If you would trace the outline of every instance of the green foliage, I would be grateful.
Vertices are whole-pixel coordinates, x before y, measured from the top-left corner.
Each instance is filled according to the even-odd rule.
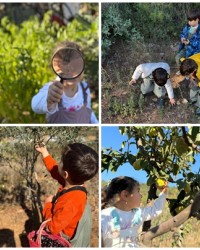
[[[65,145],[70,143],[77,142],[82,142],[98,151],[98,144],[97,131],[95,128],[77,127],[65,127],[65,129],[62,127],[19,127],[1,127],[0,132],[1,143],[0,144],[0,153],[1,165],[5,166],[9,166],[12,170],[19,174],[23,182],[21,182],[21,188],[25,188],[32,191],[35,193],[38,191],[36,178],[34,174],[35,172],[35,166],[37,159],[40,154],[35,150],[34,146],[37,141],[42,141],[46,144],[47,148],[53,157],[59,162],[60,162],[62,150]],[[6,177],[7,186],[9,182],[7,173],[2,172],[5,174],[0,176],[0,186],[5,183],[3,181]],[[88,139],[88,136],[92,136],[94,139]]]
[[[191,168],[195,161],[195,156],[199,153],[198,149],[199,141],[200,128],[192,127],[188,129],[184,127],[141,127],[119,127],[120,134],[127,136],[127,140],[123,141],[121,147],[118,151],[111,148],[102,150],[102,171],[108,170],[115,171],[122,165],[128,161],[133,166],[135,170],[144,170],[147,174],[147,185],[154,185],[159,178],[164,179],[172,183],[176,183],[179,193],[176,199],[168,199],[170,211],[174,216],[177,212],[175,208],[188,206],[195,195],[200,189],[200,174],[191,172]],[[131,148],[135,144],[139,150],[136,154],[132,154]],[[177,180],[177,176],[179,173],[183,178]],[[124,148],[128,148],[125,151]]]
[[[192,9],[199,8],[199,4],[191,3],[109,3],[103,5],[102,22],[102,48],[103,56],[108,55],[111,46],[117,42],[117,40],[122,39],[125,41],[132,41],[135,43],[140,43],[146,41],[149,43],[156,43],[161,42],[166,44],[172,41],[177,41],[180,33],[187,21],[186,17],[188,10]]]
[[[50,22],[51,13],[47,12],[41,22],[37,17],[32,17],[18,26],[11,22],[5,16],[1,21],[0,34],[1,38],[0,45],[0,56],[1,60],[0,67],[0,119],[2,123],[39,123],[44,122],[44,116],[35,114],[31,109],[31,99],[45,83],[46,83],[56,78],[50,67],[50,61],[52,50],[59,41],[68,40],[75,41],[82,47],[86,63],[85,78],[90,80],[91,85],[91,89],[96,91],[98,87],[98,19],[95,18],[86,24],[75,19],[67,26],[60,26],[56,23]],[[96,103],[98,98],[96,95],[95,99]]]
[[[117,39],[121,39],[129,41],[134,41],[143,39],[142,38],[142,37],[134,26],[131,20],[131,4],[115,3],[114,4],[110,3],[106,3],[103,7],[102,16],[102,54],[103,58],[108,52],[111,46],[111,45],[116,44],[115,43]]]

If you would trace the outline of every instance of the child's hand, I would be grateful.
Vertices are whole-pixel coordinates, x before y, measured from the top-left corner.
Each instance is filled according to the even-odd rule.
[[[188,39],[186,39],[184,43],[186,45],[188,45],[190,43]]]
[[[170,99],[170,103],[172,106],[176,104],[175,100],[176,99],[172,98]]]
[[[136,82],[133,78],[129,83],[130,86],[136,83]]]
[[[47,99],[47,105],[50,105],[55,104],[59,102],[62,96],[63,92],[63,87],[62,83],[58,81],[54,81],[49,87]]]
[[[165,180],[164,185],[160,186],[157,185],[157,188],[161,191],[159,192],[166,193],[168,189],[168,182],[166,181]]]
[[[36,143],[35,146],[36,151],[40,152],[43,156],[44,157],[45,157],[49,155],[49,153],[44,143],[42,142],[38,142],[40,143]]]
[[[185,43],[186,39],[187,38],[182,37],[181,39],[181,43]]]
[[[186,45],[190,44],[189,43],[189,40],[185,38],[181,38],[181,42]]]

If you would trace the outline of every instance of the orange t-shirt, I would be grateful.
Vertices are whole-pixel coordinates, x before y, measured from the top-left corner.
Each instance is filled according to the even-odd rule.
[[[80,190],[74,190],[65,194],[64,194],[58,198],[56,202],[52,212],[52,202],[45,203],[43,211],[43,215],[46,220],[50,218],[52,220],[46,224],[48,228],[52,234],[57,234],[61,232],[61,231],[65,234],[70,238],[72,237],[75,231],[77,225],[84,211],[86,203],[86,193]],[[58,166],[55,160],[49,155],[43,159],[43,160],[47,169],[51,174],[51,176],[55,179],[62,185],[59,189],[58,192],[62,191],[65,184],[65,180],[60,176],[58,170]]]

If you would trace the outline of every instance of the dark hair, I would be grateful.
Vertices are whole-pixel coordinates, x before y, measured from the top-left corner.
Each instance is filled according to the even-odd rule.
[[[200,18],[200,14],[199,10],[192,10],[188,12],[187,16],[187,20],[190,21],[197,20],[195,19]]]
[[[158,69],[155,69],[152,73],[153,78],[157,85],[162,86],[164,86],[169,78],[169,75],[165,69],[161,68],[156,68]]]
[[[102,209],[104,209],[115,196],[117,194],[119,194],[124,190],[128,191],[130,193],[132,192],[135,186],[139,185],[139,182],[132,178],[127,176],[120,176],[122,177],[117,177],[113,179],[112,180],[109,184],[102,189]]]
[[[69,179],[70,183],[76,185],[81,184],[95,176],[98,171],[98,155],[95,150],[83,144],[79,143],[72,143],[74,144],[70,144],[64,148],[62,155],[63,170],[68,172],[69,176]]]
[[[194,72],[194,71],[198,69],[198,65],[197,64],[193,59],[188,58],[186,59],[181,63],[180,67],[180,71],[181,75],[185,76],[190,74]]]

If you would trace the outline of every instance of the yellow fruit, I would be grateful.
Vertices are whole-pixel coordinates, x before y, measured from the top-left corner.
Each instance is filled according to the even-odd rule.
[[[184,190],[187,194],[188,193],[191,191],[190,184],[188,182],[184,188]]]
[[[152,127],[151,129],[150,127],[149,134],[151,137],[152,137],[157,135],[157,131],[156,128]]]
[[[137,159],[139,160],[136,160],[133,164],[134,169],[136,170],[140,170],[142,167],[141,163],[141,159]]]
[[[184,210],[184,207],[182,206],[180,206],[175,209],[175,210],[177,214]]]
[[[165,184],[166,180],[161,178],[158,178],[156,181],[156,183],[158,187],[162,187],[166,185]]]

